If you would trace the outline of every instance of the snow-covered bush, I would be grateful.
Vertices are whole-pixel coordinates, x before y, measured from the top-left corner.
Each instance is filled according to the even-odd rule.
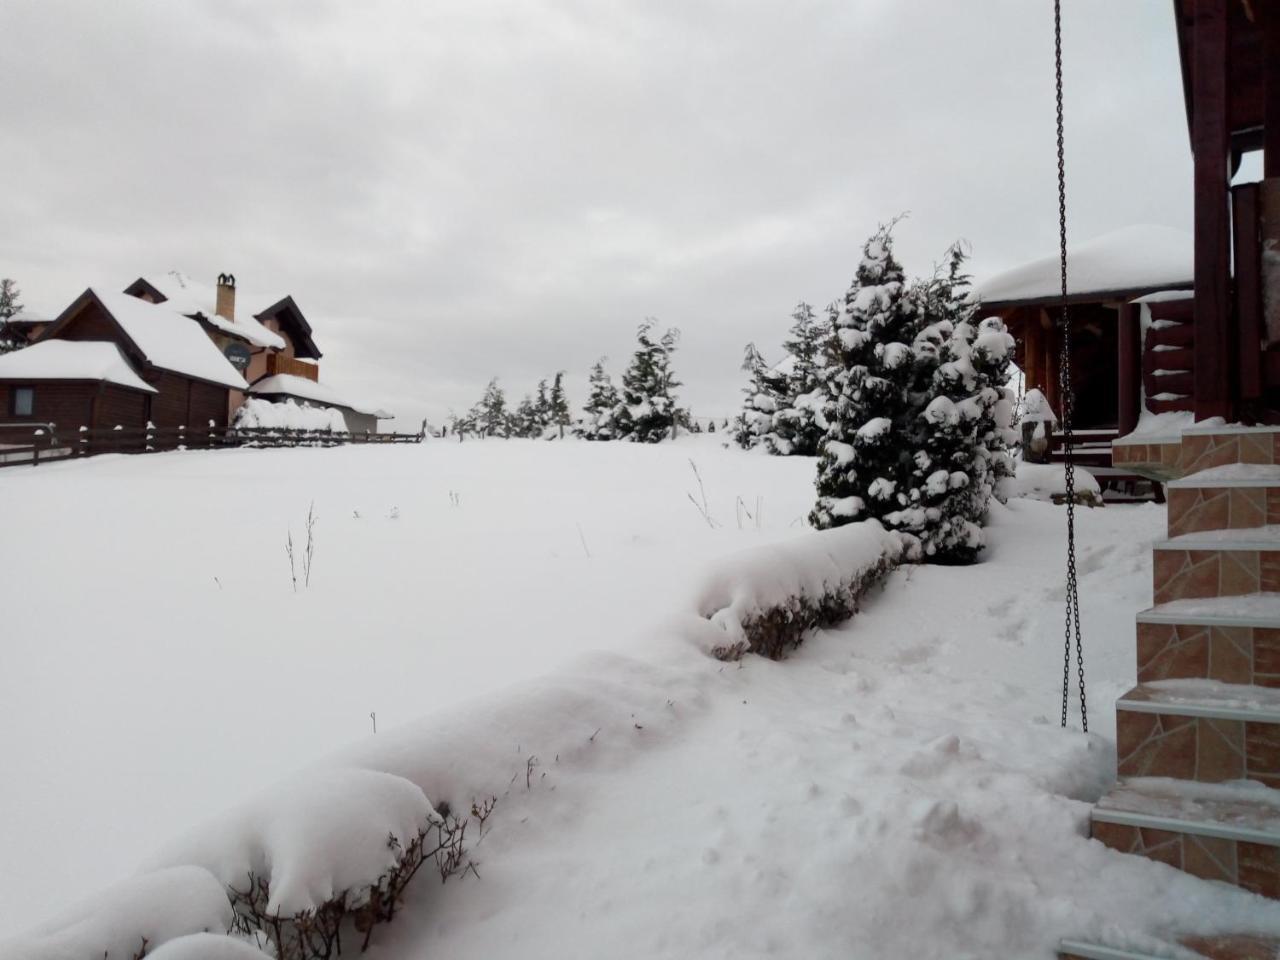
[[[653,334],[656,322],[651,318],[641,323],[637,330],[638,347],[627,370],[623,375],[620,402],[613,411],[612,424],[615,437],[635,442],[654,443],[670,437],[681,416],[673,389],[679,386],[670,363],[679,338],[679,330],[669,329],[656,339]]]
[[[342,767],[316,770],[268,792],[186,838],[158,856],[159,865],[196,864],[217,879],[234,909],[234,930],[244,934],[266,933],[280,960],[319,960],[334,957],[345,930],[354,930],[366,944],[374,925],[392,920],[407,885],[424,864],[432,864],[443,880],[466,868],[464,841],[468,818],[436,813],[422,790],[408,779],[378,771]],[[492,806],[473,806],[473,816],[483,822]]]
[[[722,629],[726,637],[709,651],[719,659],[737,659],[749,651],[777,660],[799,645],[810,628],[834,625],[854,615],[864,594],[894,568],[903,555],[903,540],[873,520],[828,530],[806,533],[787,542],[758,547],[721,563],[700,588],[695,602],[700,615]]]
[[[168,942],[154,952],[147,955],[150,960],[262,960],[275,956],[260,948],[253,938],[232,935],[208,933],[198,933],[177,938]]]
[[[290,399],[279,402],[273,402],[249,396],[237,412],[233,422],[234,429],[251,429],[255,428],[344,432],[348,429],[345,420],[340,412],[333,408],[304,405]]]
[[[132,960],[175,938],[198,932],[226,932],[233,921],[232,909],[222,883],[205,868],[185,864],[142,874],[122,881],[58,915],[18,940],[0,942],[0,956],[35,960]]]

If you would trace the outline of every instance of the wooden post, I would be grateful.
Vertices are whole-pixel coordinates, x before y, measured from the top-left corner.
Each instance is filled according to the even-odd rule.
[[[1119,306],[1118,321],[1118,355],[1117,359],[1118,375],[1118,434],[1123,436],[1133,431],[1139,419],[1140,408],[1141,356],[1139,310],[1137,304],[1123,303]]]
[[[1265,74],[1263,80],[1264,110],[1264,178],[1280,177],[1280,8],[1274,0],[1256,5],[1262,20],[1264,52],[1263,61]]]
[[[1257,184],[1245,184],[1233,189],[1233,236],[1238,337],[1237,341],[1240,378],[1240,397],[1243,402],[1241,413],[1246,414],[1252,404],[1261,399],[1263,392],[1262,354],[1264,337],[1262,304],[1261,255],[1259,212],[1259,192]]]
[[[1192,54],[1195,251],[1194,259],[1196,364],[1194,374],[1194,411],[1197,421],[1216,416],[1234,418],[1230,384],[1231,351],[1230,332],[1228,169],[1229,155],[1227,60],[1229,37],[1227,0],[1197,0],[1195,6]]]

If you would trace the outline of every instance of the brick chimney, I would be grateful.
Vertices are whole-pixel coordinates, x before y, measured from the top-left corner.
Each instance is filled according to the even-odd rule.
[[[216,289],[215,314],[233,322],[235,318],[235,309],[236,283],[234,275],[227,273],[218,274]]]

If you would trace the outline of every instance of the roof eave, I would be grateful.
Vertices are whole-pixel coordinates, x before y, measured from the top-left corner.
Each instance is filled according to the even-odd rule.
[[[1074,293],[1068,295],[1067,304],[1096,303],[1115,301],[1126,301],[1153,293],[1168,290],[1190,290],[1195,285],[1191,279],[1186,281],[1156,284],[1133,287]],[[1024,298],[1002,299],[982,299],[979,303],[979,311],[1012,309],[1030,306],[1054,306],[1061,303],[1061,294],[1054,294]]]

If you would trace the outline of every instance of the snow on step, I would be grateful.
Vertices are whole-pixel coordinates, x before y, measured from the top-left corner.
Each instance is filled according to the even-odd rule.
[[[1169,489],[1191,489],[1205,487],[1269,487],[1280,486],[1280,465],[1245,463],[1231,463],[1205,469],[1169,483]]]
[[[1257,593],[1245,595],[1174,600],[1154,606],[1138,614],[1137,622],[1150,624],[1189,624],[1211,626],[1251,626],[1269,628],[1280,628],[1280,593]]]
[[[1122,781],[1097,803],[1093,813],[1094,820],[1233,839],[1240,839],[1272,845],[1280,845],[1280,791],[1250,781],[1216,784],[1153,777],[1149,778],[1132,778]]]
[[[1175,946],[1163,943],[1152,947],[1150,952],[1064,938],[1059,945],[1059,957],[1063,960],[1166,960],[1172,956],[1210,960],[1271,960],[1280,954],[1280,940],[1246,934],[1203,937],[1185,937]]]
[[[1268,687],[1228,683],[1206,679],[1169,679],[1139,684],[1116,701],[1117,710],[1145,713],[1167,713],[1221,719],[1243,719],[1253,722],[1280,723],[1280,689]]]
[[[1255,527],[1208,530],[1191,532],[1157,542],[1152,547],[1157,550],[1204,550],[1271,551],[1280,550],[1280,523]]]

